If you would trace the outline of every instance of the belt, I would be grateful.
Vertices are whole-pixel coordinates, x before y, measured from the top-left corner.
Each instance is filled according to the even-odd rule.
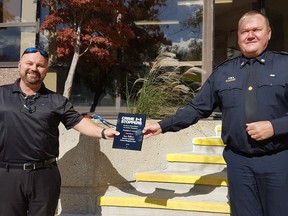
[[[9,168],[16,169],[28,170],[33,170],[46,167],[51,164],[55,163],[56,164],[57,159],[55,158],[51,158],[53,159],[46,160],[43,162],[29,162],[22,164],[11,163],[0,161],[0,168],[2,168],[11,169]]]

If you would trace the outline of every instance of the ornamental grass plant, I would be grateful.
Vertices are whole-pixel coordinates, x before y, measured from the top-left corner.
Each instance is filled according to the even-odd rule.
[[[158,56],[150,69],[145,75],[146,76],[137,79],[133,84],[132,89],[129,93],[127,106],[129,112],[146,114],[147,118],[160,119],[175,113],[176,110],[185,105],[192,99],[199,90],[201,86],[201,77],[202,69],[194,66],[194,65],[188,62],[182,62],[176,59],[176,55],[172,53],[163,53]]]

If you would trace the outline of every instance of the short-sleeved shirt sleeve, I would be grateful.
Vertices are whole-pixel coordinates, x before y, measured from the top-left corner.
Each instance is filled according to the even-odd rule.
[[[58,127],[61,121],[67,129],[72,128],[82,120],[83,116],[74,109],[72,104],[68,99],[47,89],[43,84],[41,88],[37,93],[34,99],[27,104],[25,97],[21,91],[19,85],[19,79],[14,84],[2,86],[0,88],[0,161],[19,163],[24,163],[30,161],[41,161],[49,159],[53,157],[58,157],[59,153],[59,131]]]

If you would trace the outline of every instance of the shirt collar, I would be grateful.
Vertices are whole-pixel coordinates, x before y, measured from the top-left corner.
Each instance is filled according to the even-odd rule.
[[[12,87],[12,92],[15,93],[23,93],[20,87],[20,78],[18,78],[14,83]],[[50,91],[46,88],[44,83],[42,83],[40,88],[38,92],[39,93],[41,97],[48,97],[49,92]]]
[[[255,58],[257,62],[261,63],[259,64],[264,64],[265,66],[266,60],[268,55],[266,51],[263,52],[263,53]],[[240,59],[240,67],[242,68],[248,63],[250,59],[245,57],[245,56],[242,55]]]
[[[14,83],[12,87],[12,92],[15,93],[22,93],[21,89],[20,88],[20,78],[18,78]]]

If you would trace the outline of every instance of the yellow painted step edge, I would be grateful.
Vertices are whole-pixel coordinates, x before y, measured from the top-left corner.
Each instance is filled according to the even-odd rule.
[[[230,208],[227,203],[213,202],[202,202],[181,200],[163,199],[152,198],[146,197],[148,198],[128,197],[107,196],[103,196],[98,198],[98,206],[111,206],[134,207],[151,208],[166,209],[180,210],[193,211],[206,212],[221,213],[225,213],[230,214]]]
[[[199,137],[197,138],[193,138],[193,143],[194,145],[209,146],[224,146],[223,140],[220,138],[213,138]]]
[[[166,157],[167,161],[172,162],[178,162],[193,163],[197,163],[214,164],[227,164],[222,156],[212,156],[202,155],[184,154],[168,154]]]
[[[197,176],[183,175],[177,174],[157,173],[136,173],[135,176],[136,181],[141,182],[139,181],[152,182],[161,182],[172,183],[193,184],[207,185],[218,186],[226,186],[228,185],[226,177],[214,176],[212,175],[214,174],[203,176]]]

